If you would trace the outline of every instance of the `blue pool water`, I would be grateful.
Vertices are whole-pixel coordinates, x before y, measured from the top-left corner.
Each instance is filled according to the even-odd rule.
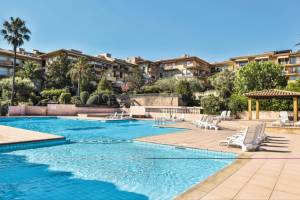
[[[152,127],[154,121],[139,121],[109,122],[89,121],[54,118],[14,118],[10,119],[0,119],[0,125],[4,125],[65,136],[74,143],[49,147],[15,151],[8,153],[0,153],[0,199],[24,199],[28,200],[47,199],[118,199],[140,200],[149,199],[172,199],[195,184],[213,174],[231,163],[234,159],[213,159],[221,156],[235,158],[233,154],[223,154],[216,152],[176,148],[168,146],[131,142],[134,138],[153,135],[163,134],[180,131],[182,129]]]

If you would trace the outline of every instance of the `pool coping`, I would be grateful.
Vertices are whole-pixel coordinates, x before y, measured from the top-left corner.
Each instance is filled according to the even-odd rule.
[[[10,137],[8,141],[3,140],[5,141],[0,142],[0,147],[8,145],[22,144],[31,143],[35,143],[50,141],[61,140],[65,140],[67,139],[63,136],[55,135],[56,134],[47,133],[25,129],[9,126],[4,125],[0,125],[0,130],[3,129],[5,129],[4,137],[2,134],[3,139],[4,138],[5,138],[7,132],[10,134],[18,136],[18,135],[23,134],[24,134],[30,137],[27,139],[25,135],[25,139],[21,139],[17,137],[15,138],[10,139]],[[1,133],[0,136],[1,138]]]
[[[182,193],[175,197],[175,200],[186,200],[199,199],[205,196],[209,193],[215,188],[222,183],[227,179],[233,175],[242,167],[249,162],[252,156],[244,153],[241,153],[236,159],[236,160],[224,168],[218,171],[217,172],[198,183],[188,189]]]

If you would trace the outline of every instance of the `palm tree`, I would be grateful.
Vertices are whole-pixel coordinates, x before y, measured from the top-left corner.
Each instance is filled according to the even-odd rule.
[[[77,87],[77,92],[79,96],[80,94],[81,83],[82,79],[89,79],[91,75],[91,67],[88,62],[89,62],[86,57],[80,57],[73,65],[68,74],[71,78],[72,81],[77,82],[78,86]]]
[[[3,27],[0,31],[1,34],[8,43],[13,46],[14,56],[13,68],[12,75],[12,84],[11,88],[12,92],[11,97],[11,105],[14,105],[15,87],[15,78],[16,58],[16,54],[17,48],[23,45],[25,40],[28,41],[30,40],[30,34],[31,34],[30,30],[26,27],[26,22],[21,19],[17,17],[17,18],[10,17],[10,21],[4,21],[3,26]]]

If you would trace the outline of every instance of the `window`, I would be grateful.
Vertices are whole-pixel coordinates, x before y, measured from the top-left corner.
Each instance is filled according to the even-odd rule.
[[[300,63],[300,57],[291,57],[290,60],[290,64],[295,64]]]
[[[121,73],[119,74],[120,78],[123,78],[123,72],[119,72]]]
[[[236,63],[239,65],[237,66],[241,67],[246,66],[244,65],[248,64],[248,61],[241,61]]]
[[[279,58],[278,61],[279,64],[284,65],[289,63],[289,58]]]
[[[3,76],[7,76],[8,74],[8,69],[6,68],[1,68],[0,66],[0,75]]]
[[[290,76],[289,79],[292,80],[298,80],[299,78],[299,76]]]

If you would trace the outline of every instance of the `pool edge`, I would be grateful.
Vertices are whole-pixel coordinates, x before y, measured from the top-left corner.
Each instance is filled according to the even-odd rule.
[[[238,171],[243,166],[250,161],[251,157],[250,155],[243,153],[242,153],[230,164],[217,172],[198,183],[188,189],[174,198],[176,200],[183,200],[200,199],[208,194],[215,188]]]

